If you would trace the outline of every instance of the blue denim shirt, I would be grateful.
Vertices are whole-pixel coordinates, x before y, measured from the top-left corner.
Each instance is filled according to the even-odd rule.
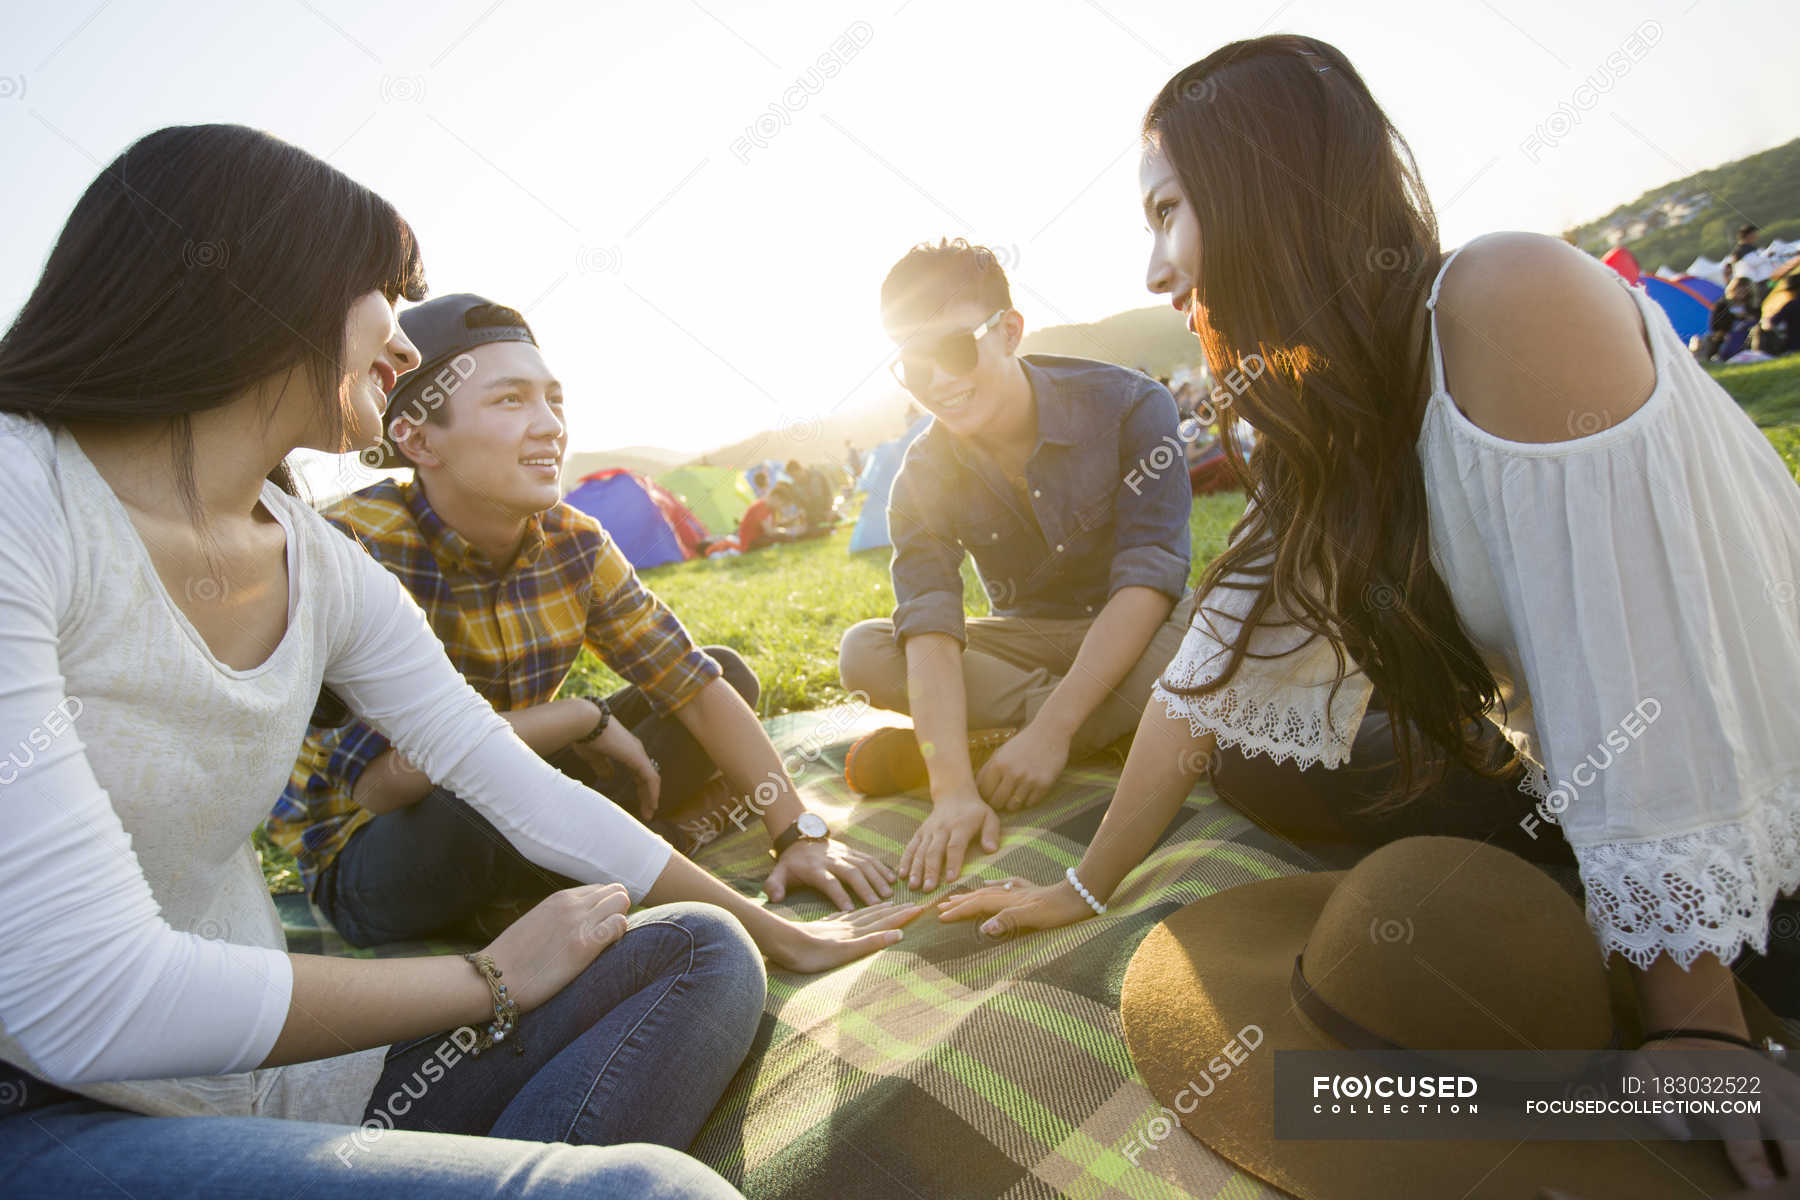
[[[934,422],[910,447],[889,499],[896,641],[934,631],[965,640],[961,562],[971,553],[996,615],[1064,619],[1095,617],[1113,593],[1126,586],[1150,587],[1178,601],[1186,594],[1191,555],[1189,525],[1191,495],[1173,398],[1165,387],[1138,372],[1086,359],[1030,354],[1020,358],[1037,406],[1038,440],[1024,468],[1030,495],[1021,498],[990,458]]]

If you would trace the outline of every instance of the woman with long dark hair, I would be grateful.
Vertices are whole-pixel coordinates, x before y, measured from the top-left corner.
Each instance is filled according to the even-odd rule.
[[[369,1195],[735,1195],[681,1154],[750,1048],[765,1001],[761,949],[790,970],[821,970],[890,943],[913,911],[885,906],[801,927],[779,919],[702,872],[608,802],[544,763],[454,670],[418,608],[388,572],[294,496],[284,462],[294,448],[347,451],[376,440],[384,393],[418,358],[394,320],[396,299],[423,297],[423,271],[410,228],[384,200],[304,151],[242,126],[161,129],[127,148],[85,191],[0,347],[0,922],[0,1186],[10,1195],[78,1194],[103,1179],[132,1196],[298,1191],[349,1169]],[[284,782],[323,685],[471,803],[531,860],[585,884],[551,895],[476,955],[363,962],[288,954],[248,838]]]
[[[1259,437],[1248,467],[1225,429],[1249,502],[1228,549],[1203,574],[1194,624],[1144,716],[1115,798],[1079,865],[1048,886],[1014,881],[942,902],[945,919],[980,917],[993,935],[1069,924],[1099,912],[1151,849],[1201,773],[1225,751],[1333,775],[1352,767],[1372,700],[1379,700],[1392,769],[1364,776],[1381,787],[1302,789],[1296,812],[1282,790],[1233,796],[1261,823],[1294,836],[1361,833],[1366,844],[1417,832],[1460,832],[1578,864],[1598,945],[1633,966],[1647,1029],[1697,1031],[1656,1045],[1712,1048],[1747,1031],[1728,964],[1747,946],[1768,947],[1770,905],[1800,883],[1800,491],[1765,438],[1685,351],[1655,304],[1576,248],[1535,234],[1490,234],[1445,257],[1412,156],[1345,56],[1315,38],[1275,36],[1230,44],[1173,76],[1148,109],[1139,179],[1153,240],[1147,285],[1185,313],[1216,373],[1255,360],[1232,404]],[[1727,1144],[1746,1179],[1769,1171],[1760,1140]]]

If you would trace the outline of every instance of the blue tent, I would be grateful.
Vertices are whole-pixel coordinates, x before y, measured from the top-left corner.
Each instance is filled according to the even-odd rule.
[[[901,437],[881,444],[870,450],[855,489],[868,494],[849,542],[849,552],[854,553],[891,546],[887,517],[888,499],[908,447],[930,425],[930,416],[920,417]]]
[[[1694,336],[1707,332],[1710,306],[1692,292],[1677,284],[1658,277],[1646,275],[1641,277],[1640,282],[1649,296],[1662,307],[1675,331],[1684,343]]]
[[[1725,290],[1722,286],[1711,281],[1694,275],[1681,275],[1674,281],[1697,295],[1710,304],[1715,303],[1723,296]]]
[[[754,496],[759,497],[765,496],[775,484],[788,479],[782,462],[772,459],[768,459],[753,465],[745,470],[744,477]]]
[[[683,561],[686,556],[676,533],[643,485],[627,470],[605,470],[586,477],[563,498],[566,502],[597,519],[636,568],[640,570]]]

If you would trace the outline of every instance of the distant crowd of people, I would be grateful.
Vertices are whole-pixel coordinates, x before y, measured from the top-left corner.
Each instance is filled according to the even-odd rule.
[[[783,541],[794,541],[826,535],[838,525],[840,490],[835,480],[837,468],[829,466],[809,467],[792,458],[767,483],[767,487],[748,507],[735,534],[710,544],[707,554],[741,553]]]
[[[1800,349],[1800,270],[1795,269],[1797,258],[1766,281],[1758,281],[1738,268],[1743,258],[1760,253],[1757,243],[1758,226],[1747,224],[1739,229],[1736,243],[1724,262],[1725,292],[1712,306],[1707,330],[1696,352],[1702,361],[1726,363],[1747,349],[1774,358]]]

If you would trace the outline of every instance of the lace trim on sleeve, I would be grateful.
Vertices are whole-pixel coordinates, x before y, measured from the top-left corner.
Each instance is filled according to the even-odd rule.
[[[1254,595],[1245,590],[1223,586],[1201,599],[1194,624],[1152,694],[1162,701],[1171,719],[1187,719],[1192,737],[1212,732],[1218,745],[1232,747],[1245,754],[1264,754],[1278,763],[1291,761],[1301,769],[1317,765],[1335,769],[1348,761],[1373,688],[1354,661],[1345,660],[1346,675],[1338,687],[1338,659],[1328,639],[1312,635],[1274,607],[1251,635],[1247,652],[1227,686],[1203,695],[1179,695],[1170,689],[1198,686],[1220,677]]]
[[[1349,725],[1342,717],[1328,729],[1323,702],[1303,705],[1297,695],[1255,696],[1234,684],[1204,696],[1179,696],[1158,683],[1154,689],[1171,719],[1187,719],[1192,737],[1213,733],[1217,744],[1234,748],[1245,754],[1264,754],[1279,764],[1291,760],[1301,769],[1317,765],[1336,769],[1349,759],[1357,721]],[[1356,680],[1348,679],[1340,695],[1340,714],[1344,695],[1355,693]]]
[[[1606,956],[1618,952],[1638,968],[1646,967],[1664,951],[1686,969],[1702,952],[1711,952],[1727,964],[1747,946],[1766,954],[1770,910],[1778,893],[1790,893],[1800,886],[1800,780],[1790,780],[1745,818],[1655,840],[1574,847],[1587,896],[1587,916]]]

